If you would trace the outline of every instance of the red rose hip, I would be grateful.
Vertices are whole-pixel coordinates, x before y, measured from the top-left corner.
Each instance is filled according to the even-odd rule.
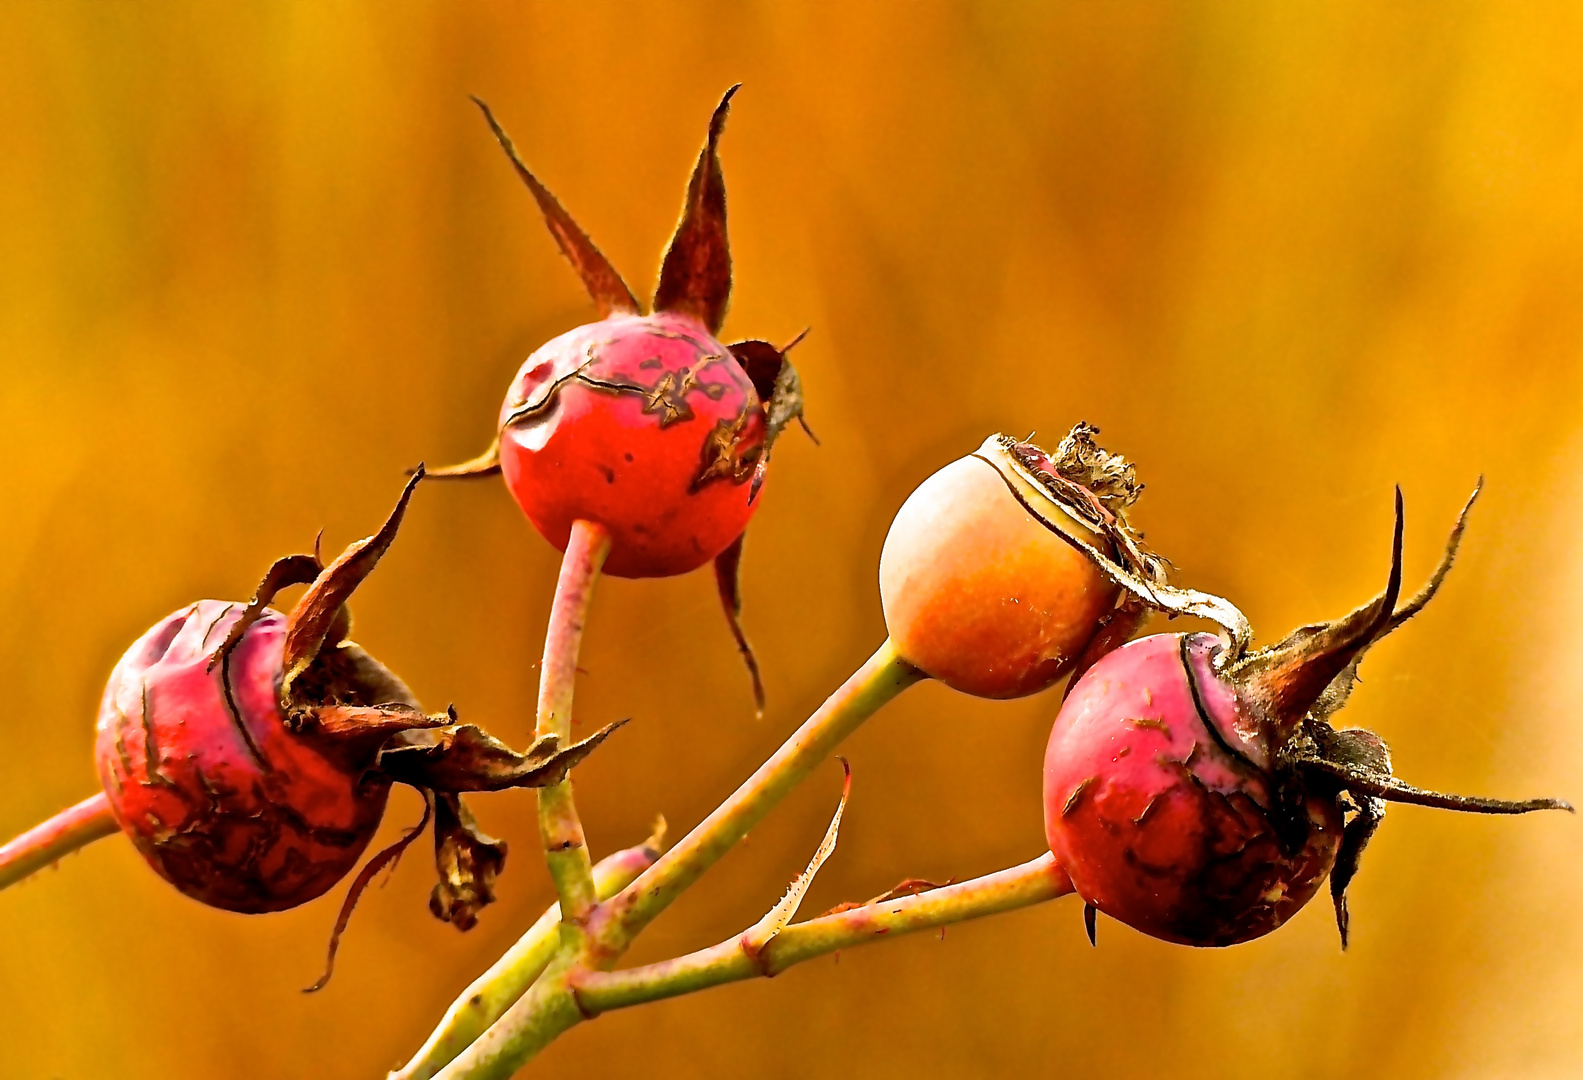
[[[800,380],[785,355],[789,348],[754,339],[723,345],[718,339],[732,285],[723,175],[717,151],[734,88],[729,89],[715,110],[688,189],[682,216],[662,264],[651,315],[647,315],[617,271],[524,162],[486,104],[475,99],[520,178],[531,191],[553,236],[592,297],[601,320],[565,333],[534,352],[518,372],[500,413],[496,441],[472,461],[432,472],[435,477],[477,477],[502,472],[514,498],[539,532],[563,553],[578,520],[599,526],[611,539],[604,572],[627,578],[684,574],[713,560],[721,600],[739,649],[749,668],[760,713],[764,699],[757,666],[740,624],[739,570],[744,531],[754,511],[773,444],[789,422],[803,419]]]
[[[574,520],[598,522],[612,535],[606,572],[625,577],[671,576],[709,563],[742,534],[757,504],[749,484],[764,449],[765,421],[756,389],[732,354],[690,315],[663,312],[648,316],[618,315],[571,331],[541,347],[523,364],[501,411],[500,463],[508,488],[537,529],[558,549],[565,550]]]
[[[1343,828],[1335,798],[1306,797],[1279,819],[1271,816],[1275,795],[1268,745],[1238,712],[1234,696],[1212,671],[1211,656],[1220,645],[1213,635],[1152,635],[1129,643],[1099,661],[1068,695],[1050,739],[1044,765],[1046,827],[1051,849],[1085,900],[1101,911],[1153,936],[1190,945],[1228,945],[1265,934],[1285,921],[1311,898],[1334,863]]]
[[[1095,909],[1156,937],[1197,946],[1227,946],[1269,933],[1305,905],[1328,873],[1343,948],[1350,928],[1345,892],[1389,801],[1504,814],[1571,807],[1558,799],[1510,801],[1444,795],[1412,787],[1395,778],[1384,740],[1362,729],[1335,729],[1328,720],[1346,703],[1366,649],[1422,609],[1444,580],[1462,534],[1467,508],[1456,524],[1440,566],[1426,587],[1400,608],[1402,511],[1399,491],[1390,580],[1381,596],[1337,621],[1302,627],[1274,646],[1245,654],[1237,634],[1226,644],[1209,635],[1157,635],[1134,641],[1099,660],[1072,687],[1053,726],[1045,757],[1043,783],[1046,834],[1052,853],[1086,903],[1091,936]]]
[[[243,614],[242,605],[206,600],[168,616],[134,644],[114,668],[100,707],[96,745],[97,770],[119,824],[152,867],[184,893],[214,907],[252,913],[292,908],[326,892],[354,866],[379,824],[391,781],[372,770],[350,770],[321,743],[290,732],[276,696],[287,617],[267,610],[246,631],[230,655],[230,692],[238,723],[209,659]]]

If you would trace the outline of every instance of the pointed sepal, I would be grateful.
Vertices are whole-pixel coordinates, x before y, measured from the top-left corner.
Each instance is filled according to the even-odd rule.
[[[690,180],[682,217],[662,263],[660,279],[654,298],[654,310],[683,313],[697,319],[713,334],[720,330],[728,304],[731,286],[731,264],[726,225],[726,207],[723,174],[718,155],[718,143],[738,84],[727,91],[711,116],[706,142]]]
[[[481,110],[498,142],[507,155],[519,177],[532,193],[556,242],[579,276],[594,302],[601,319],[617,313],[640,313],[639,304],[618,273],[555,197],[527,168],[519,156],[513,143],[484,101],[475,96],[471,98]]]
[[[585,739],[562,749],[555,735],[540,737],[526,753],[518,753],[473,724],[458,724],[390,744],[379,752],[378,766],[385,775],[398,782],[442,792],[495,791],[519,787],[547,787],[564,780],[570,769],[581,761],[626,721],[611,724]]]
[[[376,533],[352,544],[318,576],[289,616],[283,651],[280,699],[288,715],[302,704],[293,694],[294,685],[315,661],[326,644],[335,645],[344,639],[350,628],[350,616],[343,607],[355,590],[379,562],[394,540],[413,492],[426,473],[420,463],[407,483],[394,509]]]
[[[1404,510],[1401,490],[1395,489],[1395,518],[1390,569],[1386,588],[1378,597],[1337,620],[1298,628],[1280,642],[1247,656],[1229,670],[1239,688],[1239,696],[1267,723],[1280,732],[1295,730],[1332,684],[1389,625],[1401,587]]]
[[[729,627],[751,678],[757,717],[762,718],[766,702],[759,665],[741,623],[742,601],[740,589],[740,565],[745,533],[735,540],[714,559],[714,567],[718,592]]]

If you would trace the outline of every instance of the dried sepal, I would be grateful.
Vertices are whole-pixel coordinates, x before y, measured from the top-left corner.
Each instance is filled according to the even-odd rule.
[[[436,792],[435,849],[439,881],[431,892],[429,907],[435,917],[465,932],[473,927],[481,910],[495,900],[494,883],[503,869],[507,853],[506,843],[483,833],[462,798],[455,793]]]
[[[499,474],[501,470],[500,453],[500,437],[498,433],[488,448],[472,459],[453,465],[427,470],[427,476],[432,479],[461,479],[485,477]]]
[[[605,727],[587,738],[561,749],[556,735],[541,736],[525,754],[517,752],[473,724],[455,724],[390,744],[378,753],[378,766],[385,775],[398,782],[442,792],[495,791],[519,787],[545,787],[561,782],[569,771],[626,721],[619,721]]]
[[[602,319],[616,313],[640,313],[639,304],[619,274],[554,196],[525,166],[512,141],[483,100],[475,96],[471,98],[481,110],[498,142],[507,155],[519,177],[532,193],[556,242],[579,276],[593,300]]]
[[[272,564],[238,620],[233,624],[224,640],[209,658],[208,669],[212,671],[217,664],[224,663],[251,626],[255,624],[278,593],[291,586],[311,584],[323,570],[317,555],[298,554],[279,558]]]
[[[1147,549],[1124,515],[1129,496],[1121,493],[1121,477],[1112,454],[1099,459],[1088,452],[1080,439],[1096,430],[1083,423],[1073,429],[1071,452],[1051,458],[1030,445],[1000,434],[987,438],[974,455],[996,469],[1014,498],[1035,519],[1086,554],[1112,582],[1152,609],[1205,618],[1222,626],[1231,642],[1226,657],[1241,656],[1252,638],[1251,626],[1240,610],[1223,597],[1166,584],[1164,560]],[[1111,550],[1103,550],[1086,537],[1092,531],[1104,536]],[[1083,469],[1078,475],[1068,476],[1059,471],[1063,466]],[[1092,480],[1106,493],[1103,497],[1086,486]],[[1134,498],[1139,487],[1133,482],[1130,494]]]
[[[745,534],[742,534],[716,557],[713,563],[718,592],[729,627],[751,678],[757,716],[762,718],[766,702],[759,665],[741,623],[742,601],[740,589],[740,564]]]
[[[754,339],[735,343],[728,347],[755,386],[765,421],[765,435],[749,494],[750,501],[755,498],[764,480],[773,446],[787,426],[795,419],[817,446],[819,441],[807,423],[804,414],[804,401],[800,377],[786,354],[807,335],[805,330],[788,344],[779,348],[768,342]]]
[[[405,850],[422,832],[430,819],[432,806],[429,793],[424,792],[424,810],[419,822],[396,842],[378,853],[365,864],[352,883],[344,900],[327,946],[326,962],[324,972],[314,984],[303,989],[303,993],[314,993],[324,988],[332,977],[340,940],[358,900],[376,875],[388,866],[393,870]]]
[[[1445,544],[1441,558],[1430,580],[1411,598],[1391,615],[1370,642],[1370,647],[1422,610],[1437,593],[1454,563],[1471,509],[1481,493],[1484,480],[1481,476],[1458,516]],[[1355,653],[1351,660],[1330,683],[1308,712],[1317,719],[1328,719],[1345,705],[1358,679],[1358,670],[1367,648]]]
[[[1328,723],[1310,716],[1283,748],[1281,769],[1301,775],[1304,789],[1319,792],[1334,792],[1343,811],[1350,813],[1331,875],[1331,893],[1343,949],[1348,944],[1350,921],[1345,892],[1358,871],[1363,852],[1384,818],[1387,802],[1401,802],[1457,811],[1494,814],[1519,814],[1548,809],[1572,810],[1570,803],[1557,799],[1502,800],[1440,793],[1414,787],[1394,777],[1389,746],[1378,735],[1365,729],[1333,729]]]
[[[222,693],[230,718],[255,762],[266,772],[272,768],[242,717],[234,696],[230,673],[231,655],[249,628],[255,624],[277,594],[285,588],[312,582],[322,569],[316,554],[287,556],[276,560],[270,567],[255,593],[225,638],[210,656],[206,670],[211,671],[219,664]]]
[[[323,700],[362,705],[379,705],[402,704],[421,712],[422,708],[414,693],[403,680],[354,641],[343,640],[331,650],[320,651],[319,666],[330,669],[334,677],[327,688],[329,696]]]
[[[1263,722],[1284,731],[1301,722],[1339,675],[1346,671],[1368,646],[1384,632],[1392,616],[1401,587],[1404,526],[1404,504],[1399,486],[1395,494],[1395,517],[1390,570],[1385,590],[1377,598],[1336,620],[1298,628],[1281,641],[1244,657],[1228,667],[1228,673],[1237,681],[1240,696]]]
[[[705,146],[701,152],[689,183],[682,217],[663,260],[654,300],[654,310],[681,312],[697,319],[712,333],[717,333],[723,321],[731,289],[731,264],[726,225],[726,207],[723,174],[718,155],[718,144],[729,110],[730,100],[741,84],[729,88],[712,114]]]
[[[293,685],[313,663],[326,644],[337,644],[350,624],[342,606],[377,564],[394,540],[413,492],[426,473],[421,463],[410,478],[390,515],[375,534],[353,543],[319,575],[290,614],[283,649],[283,671],[280,693],[281,702],[289,713],[299,702],[293,697]],[[341,634],[331,634],[340,627]]]
[[[374,754],[392,736],[405,731],[441,728],[454,723],[454,716],[447,713],[428,715],[404,702],[370,706],[333,704],[301,708],[288,716],[288,723],[295,732],[326,740],[344,753],[356,758],[365,758]]]

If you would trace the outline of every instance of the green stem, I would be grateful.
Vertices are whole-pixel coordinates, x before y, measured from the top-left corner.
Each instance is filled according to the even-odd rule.
[[[609,533],[597,524],[578,519],[572,527],[554,597],[541,664],[536,733],[540,737],[554,734],[564,746],[570,742],[572,702],[581,639],[595,583],[610,547]],[[584,924],[596,901],[591,860],[573,798],[570,777],[560,783],[538,790],[539,825],[547,861],[569,932]]]
[[[519,998],[544,971],[558,948],[559,903],[552,905],[496,964],[459,995],[434,1033],[406,1067],[390,1074],[386,1080],[428,1080],[486,1031]],[[605,900],[627,885],[659,857],[663,840],[663,818],[654,835],[642,845],[625,849],[604,858],[592,870],[598,898]]]
[[[107,796],[101,792],[59,813],[0,847],[0,890],[17,882],[68,854],[94,841],[118,832],[120,827],[112,814]]]
[[[612,900],[600,905],[589,924],[604,965],[612,964],[638,934],[752,829],[829,754],[879,708],[927,676],[899,656],[888,639],[748,780],[669,852]]]
[[[752,950],[743,935],[682,957],[618,972],[584,971],[574,976],[573,991],[583,1013],[588,1016],[759,976],[771,977],[796,964],[829,953],[897,936],[1025,907],[1071,893],[1071,881],[1048,853],[1024,864],[978,878],[907,897],[873,903],[786,927],[759,951]]]
[[[610,968],[640,931],[727,852],[849,735],[882,706],[926,676],[899,656],[888,639],[744,784],[672,849],[616,896],[596,906],[588,921],[586,937],[581,941],[563,934],[563,947],[537,982],[468,1049],[457,1056],[435,1080],[494,1080],[511,1076],[562,1032],[586,1018],[573,987],[593,968]]]

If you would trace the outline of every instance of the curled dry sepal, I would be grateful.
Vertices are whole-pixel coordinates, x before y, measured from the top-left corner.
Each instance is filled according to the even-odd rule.
[[[1118,603],[1118,622],[1127,629],[1123,635],[1101,633],[1073,674],[1073,682],[1098,658],[1123,642],[1142,625],[1139,616],[1155,610],[1174,615],[1192,615],[1212,620],[1224,628],[1235,651],[1245,649],[1252,636],[1247,618],[1230,602],[1212,594],[1176,587],[1167,582],[1168,561],[1148,548],[1126,514],[1143,489],[1130,462],[1099,447],[1093,440],[1099,429],[1079,421],[1049,455],[1031,442],[1020,442],[1006,435],[991,435],[974,455],[993,466],[1024,509],[1065,541],[1082,550],[1123,593]],[[1068,518],[1074,518],[1087,529],[1073,529]],[[1097,533],[1106,543],[1097,545],[1089,537]]]
[[[758,667],[741,625],[738,578],[744,532],[754,510],[775,441],[793,420],[803,423],[802,383],[786,355],[800,337],[781,347],[757,338],[726,345],[717,340],[733,285],[719,144],[735,87],[730,88],[715,109],[688,188],[681,218],[663,261],[651,313],[646,315],[625,281],[550,191],[532,174],[487,105],[475,98],[497,140],[536,201],[557,244],[577,272],[594,302],[601,321],[574,329],[539,348],[525,361],[506,396],[493,445],[476,459],[431,473],[438,478],[502,474],[513,496],[544,537],[564,552],[574,521],[588,520],[608,532],[612,541],[603,572],[628,578],[682,574],[713,560],[720,597],[734,637],[752,676],[759,712],[765,700]]]
[[[481,832],[461,793],[554,785],[620,725],[611,724],[588,738],[563,748],[554,735],[539,738],[524,754],[515,751],[475,725],[458,723],[454,710],[426,715],[406,684],[350,639],[351,617],[347,602],[393,542],[412,494],[425,472],[418,466],[389,517],[375,534],[352,544],[326,568],[316,555],[296,555],[277,560],[208,663],[219,669],[228,704],[239,731],[248,731],[231,695],[230,668],[233,654],[279,591],[295,584],[309,588],[287,617],[280,666],[278,707],[291,733],[349,771],[360,771],[362,786],[387,786],[394,781],[418,788],[425,800],[424,821],[370,861],[349,891],[329,947],[326,973],[311,989],[320,989],[330,977],[339,936],[360,894],[378,870],[393,862],[416,837],[433,811],[438,880],[429,903],[435,916],[466,931],[476,923],[479,911],[494,900],[493,883],[503,867],[507,845]]]

